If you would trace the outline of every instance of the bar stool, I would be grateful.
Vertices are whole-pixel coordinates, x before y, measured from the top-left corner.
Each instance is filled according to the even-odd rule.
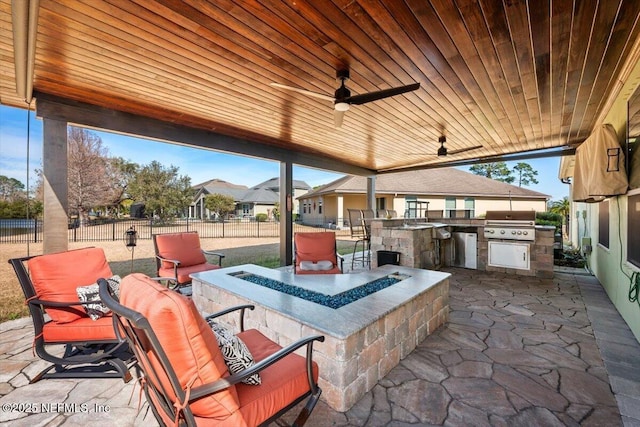
[[[348,209],[349,221],[351,237],[356,239],[352,256],[352,264],[351,268],[353,269],[356,261],[361,261],[363,268],[366,264],[370,269],[370,223],[368,226],[365,219],[369,218],[373,218],[373,210],[368,210],[364,211],[359,209]],[[360,246],[361,250],[357,251]]]

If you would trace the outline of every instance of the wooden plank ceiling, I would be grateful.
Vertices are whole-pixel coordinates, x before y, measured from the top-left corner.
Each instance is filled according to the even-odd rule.
[[[40,0],[33,86],[35,91],[224,134],[295,151],[320,154],[359,167],[381,171],[579,144],[586,138],[617,91],[626,58],[638,56],[640,0],[581,1],[543,0],[403,0],[272,1],[202,0],[80,0],[68,1]],[[350,106],[341,128],[334,127],[333,102],[270,86],[277,83],[332,96],[338,85],[336,69],[350,69],[347,86],[354,95],[420,82],[419,90],[366,104]],[[11,0],[0,0],[2,23],[0,38],[0,102],[24,108],[26,103],[16,95],[11,18]],[[443,157],[436,156],[439,136],[445,135],[449,152],[477,146],[482,148]]]

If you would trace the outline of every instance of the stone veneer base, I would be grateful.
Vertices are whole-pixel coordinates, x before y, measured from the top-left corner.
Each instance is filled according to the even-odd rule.
[[[431,333],[448,320],[449,273],[386,265],[364,273],[341,275],[295,275],[286,271],[274,270],[252,265],[242,265],[193,275],[193,300],[204,315],[238,304],[255,304],[256,309],[245,314],[245,329],[255,328],[280,345],[285,346],[302,337],[317,334],[326,336],[324,343],[315,343],[313,357],[320,367],[319,384],[323,391],[322,399],[335,410],[345,412]],[[397,272],[411,277],[338,309],[329,308],[244,281],[228,274],[240,271],[250,272],[298,286],[320,291],[326,294],[336,294],[383,276]],[[231,326],[238,327],[238,315],[229,315],[225,318]]]

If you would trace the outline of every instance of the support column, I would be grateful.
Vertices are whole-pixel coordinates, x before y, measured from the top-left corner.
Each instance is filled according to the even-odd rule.
[[[337,200],[336,216],[337,215],[336,221],[336,225],[339,227],[345,227],[345,217],[346,219],[344,212],[344,199],[342,195],[338,194],[336,198]]]
[[[372,175],[367,177],[367,193],[366,197],[367,199],[367,209],[374,211],[374,216],[376,216],[376,191],[375,186],[376,180],[376,176]]]
[[[280,162],[280,169],[279,190],[280,208],[280,219],[279,223],[280,237],[280,265],[283,266],[291,265],[293,260],[293,230],[292,215],[293,203],[292,162]]]
[[[44,207],[43,254],[68,250],[68,170],[67,147],[67,122],[44,118],[43,123],[43,171]]]

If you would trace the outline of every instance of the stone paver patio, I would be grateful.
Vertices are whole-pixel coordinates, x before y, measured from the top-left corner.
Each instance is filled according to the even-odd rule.
[[[307,426],[402,426],[406,425],[539,426],[640,426],[640,346],[611,303],[595,278],[587,275],[556,272],[554,279],[527,278],[455,268],[446,270],[451,272],[449,323],[432,334],[346,413],[336,412],[320,401]],[[120,380],[43,380],[33,385],[27,381],[45,366],[32,355],[32,329],[28,318],[0,324],[0,424],[15,426],[74,426],[98,422],[102,425],[157,425],[133,381],[126,385]],[[19,409],[31,409],[32,415]]]

